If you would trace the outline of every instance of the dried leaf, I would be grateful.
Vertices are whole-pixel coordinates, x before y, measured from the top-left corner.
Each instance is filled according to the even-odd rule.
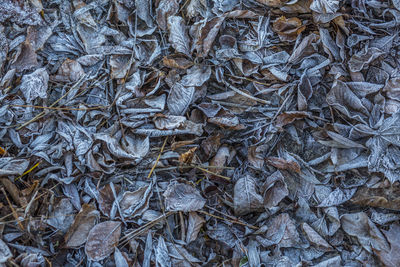
[[[113,221],[105,221],[94,226],[90,231],[88,235],[87,240],[85,247],[85,252],[89,260],[97,261],[101,260],[109,256],[113,251],[115,246],[117,246],[121,233],[121,223]]]
[[[167,105],[169,110],[172,115],[183,115],[191,103],[194,95],[195,90],[194,87],[186,87],[181,84],[181,83],[177,83],[172,87],[167,99]]]
[[[205,220],[195,212],[190,212],[189,215],[187,230],[186,237],[186,243],[188,244],[191,242],[196,240],[201,228],[205,222]]]
[[[45,68],[41,68],[30,74],[25,75],[22,77],[20,90],[21,90],[25,97],[26,101],[30,102],[38,97],[43,98],[43,99],[47,97],[47,92],[48,86],[49,76]]]
[[[399,266],[400,264],[400,227],[396,222],[389,227],[391,228],[387,231],[383,231],[383,232],[387,239],[390,245],[390,250],[377,250],[376,253],[381,261],[385,266],[392,267]]]
[[[170,16],[168,18],[169,40],[172,44],[176,51],[184,54],[188,56],[190,56],[190,42],[184,20],[179,16]]]
[[[184,184],[175,182],[169,184],[167,189],[164,193],[166,210],[179,211],[184,211],[184,212],[200,210],[204,207],[206,201],[200,194],[198,190],[189,185]]]
[[[249,177],[240,178],[236,183],[234,189],[234,208],[235,214],[239,216],[248,214],[248,213],[260,211],[263,209],[263,200],[262,196],[258,192],[256,182],[254,179],[248,176]]]
[[[311,242],[310,243],[319,249],[325,251],[330,251],[334,250],[332,246],[325,240],[311,227],[306,223],[303,223],[301,226],[306,235],[307,239]]]
[[[371,188],[363,187],[357,190],[354,196],[352,197],[351,202],[357,205],[363,206],[370,207],[384,208],[394,210],[400,210],[400,192],[399,188],[391,186],[387,188]]]
[[[280,16],[273,24],[273,30],[278,33],[279,37],[282,41],[292,41],[296,40],[297,36],[302,32],[305,30],[305,26],[302,26],[302,23],[300,19],[296,18],[288,18],[288,19],[284,16]]]
[[[127,217],[132,216],[134,217],[142,215],[148,208],[149,206],[149,198],[151,197],[152,191],[151,193],[152,187],[151,185],[148,186],[144,186],[133,192],[128,191],[124,192],[119,204],[122,212],[122,216]]]
[[[7,262],[8,260],[9,259],[13,257],[13,255],[10,250],[6,243],[1,239],[0,240],[0,263],[2,264]]]
[[[341,216],[341,221],[343,230],[348,234],[356,237],[362,245],[364,249],[371,252],[373,249],[378,251],[382,250],[389,251],[389,245],[385,238],[379,230],[372,221],[368,218],[367,214],[363,212],[358,212],[360,213],[345,214]]]
[[[94,206],[87,204],[83,204],[81,210],[76,216],[74,221],[72,225],[65,236],[65,247],[74,248],[80,247],[85,243],[90,230],[93,228],[100,216],[100,213],[96,210]]]
[[[265,188],[264,197],[264,207],[267,208],[271,208],[277,206],[281,200],[288,196],[289,192],[287,188],[287,186],[282,175],[279,171],[276,171],[268,177],[264,185],[262,186]]]

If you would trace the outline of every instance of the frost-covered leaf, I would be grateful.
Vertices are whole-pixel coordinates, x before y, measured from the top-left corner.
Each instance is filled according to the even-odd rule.
[[[4,157],[0,158],[0,176],[18,175],[22,175],[29,165],[29,160],[25,159],[15,159],[11,157]]]
[[[121,223],[114,221],[105,221],[94,226],[90,231],[88,235],[87,240],[85,247],[85,252],[87,256],[90,260],[97,261],[101,260],[109,256],[113,251],[114,247],[118,245],[119,238],[121,234]]]
[[[168,19],[169,39],[176,51],[187,55],[190,56],[190,42],[185,23],[182,17],[178,16],[170,16]]]
[[[21,90],[25,97],[26,101],[30,102],[38,97],[42,98],[46,98],[47,96],[47,92],[48,86],[49,76],[45,68],[41,68],[30,74],[25,75],[22,77],[20,90]]]
[[[256,182],[252,177],[248,176],[249,177],[244,177],[239,179],[236,183],[234,189],[234,209],[236,215],[244,215],[252,212],[259,211],[263,209],[263,200],[262,196],[258,192]]]
[[[377,250],[376,253],[380,259],[382,263],[386,266],[391,267],[399,266],[400,264],[400,226],[396,223],[395,223],[391,225],[389,230],[383,232],[387,239],[390,245],[390,250]]]
[[[189,106],[192,101],[194,95],[195,89],[194,87],[186,87],[184,86],[180,83],[176,83],[171,89],[167,99],[167,105],[169,110],[172,115],[183,115]]]
[[[282,175],[279,171],[276,171],[268,177],[264,185],[262,186],[266,189],[264,193],[264,207],[267,208],[271,208],[278,205],[281,200],[287,196],[289,192],[287,188],[287,186]]]
[[[8,260],[9,259],[13,257],[13,255],[10,250],[6,243],[1,239],[0,240],[0,263],[2,264],[7,262]]]
[[[357,190],[356,188],[348,189],[343,189],[337,188],[333,191],[325,198],[322,201],[318,206],[319,207],[325,207],[336,206],[341,204],[351,199],[356,191]]]
[[[142,215],[142,213],[148,209],[149,201],[151,194],[152,187],[150,185],[148,186],[144,186],[133,192],[128,191],[124,192],[124,193],[120,202],[121,211],[122,211],[124,217],[132,216],[136,217]]]
[[[205,199],[201,196],[199,191],[191,186],[183,183],[171,182],[163,195],[165,198],[165,205],[167,210],[178,211],[182,211],[186,212],[199,210],[203,208],[205,204]]]
[[[47,224],[48,224],[57,229],[58,229],[64,233],[66,233],[69,228],[72,224],[74,220],[74,209],[71,203],[68,198],[63,198],[55,205],[53,209],[54,209],[50,214],[50,219],[47,220]]]
[[[360,242],[364,249],[371,252],[372,249],[380,251],[382,250],[389,251],[389,245],[383,235],[373,222],[368,218],[367,214],[363,212],[347,214],[341,215],[341,222],[343,230],[348,234],[357,238],[359,242]]]
[[[340,1],[336,0],[313,0],[312,4],[310,5],[310,9],[318,13],[326,14],[327,13],[335,13],[339,8]]]

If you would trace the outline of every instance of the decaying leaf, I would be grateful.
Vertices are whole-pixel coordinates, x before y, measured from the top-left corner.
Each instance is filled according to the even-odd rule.
[[[109,256],[113,251],[115,246],[117,246],[121,233],[121,223],[114,221],[105,221],[94,226],[90,231],[88,235],[87,240],[85,247],[85,252],[87,256],[90,260],[97,261],[101,260]]]
[[[13,257],[13,255],[10,250],[6,243],[1,239],[0,240],[0,263],[2,264],[7,262],[8,260],[9,259]]]

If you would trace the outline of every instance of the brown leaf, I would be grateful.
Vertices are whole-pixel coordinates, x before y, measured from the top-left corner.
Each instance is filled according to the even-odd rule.
[[[267,6],[272,7],[280,7],[284,5],[287,1],[288,0],[255,0],[258,2]]]
[[[58,70],[57,74],[52,78],[56,81],[69,82],[77,82],[85,73],[82,67],[77,61],[69,59],[66,59],[63,63]]]
[[[104,215],[109,216],[110,214],[111,209],[114,202],[115,198],[112,191],[110,184],[107,184],[99,190],[99,197],[98,199],[99,209]],[[118,194],[119,190],[119,186],[115,186],[117,192],[115,193]]]
[[[83,204],[81,210],[77,215],[72,225],[69,229],[65,236],[65,247],[72,248],[76,248],[81,246],[85,243],[90,230],[91,230],[96,223],[100,216],[100,214],[93,205],[87,204]]]
[[[210,166],[209,170],[217,174],[221,174],[222,173],[224,169],[221,167],[225,167],[228,159],[230,155],[230,151],[228,147],[224,145],[219,148],[216,155],[214,156],[210,162]]]
[[[26,41],[21,44],[13,61],[11,67],[17,69],[17,71],[21,72],[25,70],[28,70],[37,66],[38,64],[37,58],[37,54],[35,53],[34,49],[31,44],[27,39]]]
[[[294,122],[296,120],[298,120],[306,118],[310,116],[311,115],[307,112],[293,111],[288,111],[290,112],[286,112],[279,115],[276,120],[276,127],[280,128]]]
[[[163,59],[163,63],[166,67],[173,68],[183,69],[187,69],[192,66],[193,66],[194,63],[191,61],[183,57],[169,57],[165,56]]]
[[[287,18],[283,16],[281,16],[275,21],[274,22],[272,27],[274,31],[278,33],[279,38],[283,41],[292,41],[296,40],[297,36],[302,32],[305,30],[305,26],[302,26],[302,23],[300,19],[294,17],[292,18]]]
[[[199,210],[203,208],[205,204],[205,199],[201,196],[199,191],[192,186],[177,182],[173,182],[169,184],[167,189],[164,193],[166,210],[178,211],[182,211],[186,212]]]
[[[273,157],[267,157],[266,159],[265,157],[265,162],[270,165],[274,166],[276,168],[283,170],[287,170],[299,173],[301,172],[301,169],[298,163],[293,161],[289,161],[281,158]]]
[[[198,29],[197,33],[197,37],[195,42],[195,46],[199,57],[206,57],[208,54],[217,35],[218,35],[220,27],[225,19],[225,17],[221,16],[220,17],[216,17],[211,19]]]
[[[195,151],[197,150],[197,147],[192,147],[194,148],[191,148],[187,151],[179,156],[179,161],[180,165],[190,165],[192,162],[195,155]]]
[[[359,188],[351,200],[352,203],[358,205],[366,207],[373,207],[390,209],[395,210],[400,210],[400,188],[394,185],[386,188],[369,188],[365,187]]]
[[[97,261],[101,260],[109,256],[117,245],[121,234],[121,223],[114,221],[106,221],[96,225],[90,230],[85,247],[85,252],[89,260]]]

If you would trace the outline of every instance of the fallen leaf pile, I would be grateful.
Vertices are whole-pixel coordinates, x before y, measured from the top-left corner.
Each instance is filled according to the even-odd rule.
[[[400,1],[396,0],[239,0],[48,0],[1,0],[0,6],[0,266],[260,266],[400,266]]]

